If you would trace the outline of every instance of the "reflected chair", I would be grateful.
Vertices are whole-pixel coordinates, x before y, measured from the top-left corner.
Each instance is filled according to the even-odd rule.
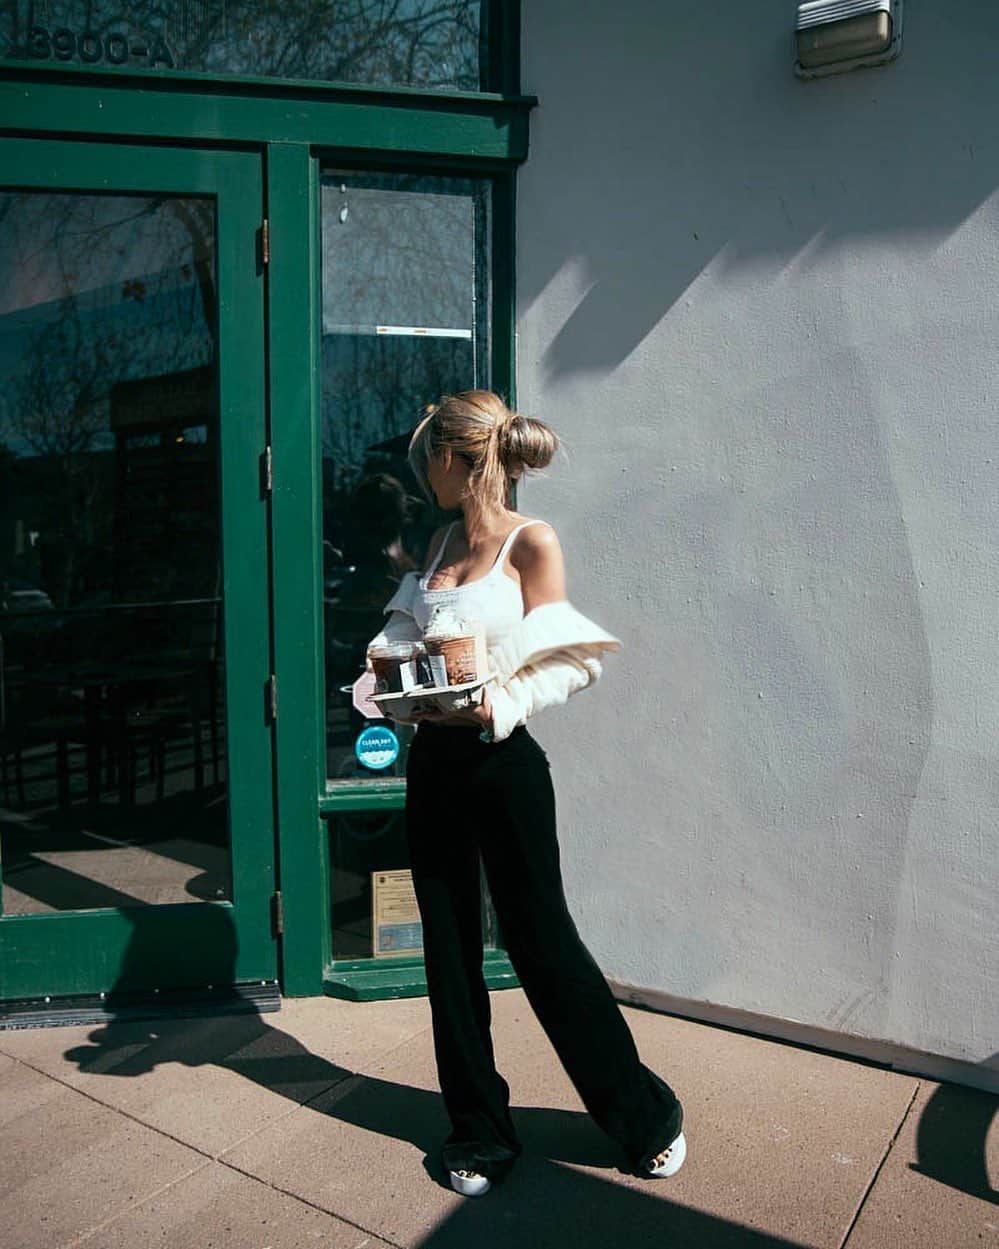
[[[32,765],[31,783],[34,787],[55,780],[58,805],[64,809],[71,803],[71,782],[70,747],[75,744],[86,746],[88,737],[86,716],[75,700],[54,688],[8,688],[6,698],[6,714],[4,726],[0,731],[0,777],[5,803],[9,803],[13,792],[20,807],[28,805],[24,763],[30,758]],[[53,748],[49,756],[55,763],[54,773],[45,776],[45,747]],[[42,806],[55,805],[45,801],[43,796]]]
[[[204,789],[204,722],[208,721],[214,783],[219,782],[220,734],[218,707],[220,632],[221,611],[217,599],[192,603],[167,603],[108,609],[101,655],[107,667],[106,693],[101,702],[99,732],[107,749],[108,783],[117,782],[120,803],[131,806],[136,800],[140,756],[148,754],[149,778],[156,782],[156,802],[163,801],[170,743],[190,742],[194,789]]]

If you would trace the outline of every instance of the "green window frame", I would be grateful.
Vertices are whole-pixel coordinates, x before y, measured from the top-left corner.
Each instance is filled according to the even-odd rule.
[[[355,1000],[422,995],[427,991],[422,958],[333,960],[327,822],[343,811],[401,810],[405,802],[405,780],[328,781],[326,774],[324,723],[318,713],[314,725],[284,724],[278,716],[278,804],[297,805],[292,825],[303,829],[310,817],[300,797],[309,790],[320,795],[311,815],[317,843],[281,847],[282,880],[293,854],[300,860],[293,874],[294,897],[282,887],[285,914],[299,917],[294,933],[286,924],[285,967],[312,968],[316,962],[305,955],[305,947],[322,951],[320,984],[309,981],[302,992],[322,992]],[[317,146],[308,155],[309,195],[297,201],[297,230],[310,239],[316,258],[301,274],[301,285],[282,296],[290,306],[311,306],[308,378],[287,379],[291,409],[306,413],[281,456],[275,445],[274,547],[279,551],[283,541],[296,542],[305,531],[313,535],[309,551],[300,553],[298,564],[285,558],[277,561],[287,577],[282,585],[275,579],[275,602],[302,600],[302,617],[310,621],[307,663],[293,616],[276,615],[274,623],[282,702],[319,709],[323,706],[323,624],[321,594],[321,544],[322,530],[319,431],[319,173],[324,162],[344,160],[342,152]],[[472,156],[461,162],[381,152],[377,158],[355,159],[351,165],[420,174],[446,172],[491,179],[493,242],[491,251],[493,307],[491,352],[494,386],[514,399],[514,280],[512,257],[515,196],[514,169]],[[486,950],[483,969],[490,989],[518,984],[504,950]],[[293,356],[292,344],[271,340],[272,369],[282,369]],[[297,183],[288,166],[274,167],[274,194]],[[324,868],[318,879],[308,868],[317,856]],[[289,696],[285,683],[293,671],[296,682]],[[291,782],[287,768],[302,769],[299,778]],[[272,325],[290,326],[289,318],[272,318]],[[281,392],[276,379],[272,379],[272,397]],[[286,974],[286,991],[293,993],[291,977]],[[310,930],[305,928],[305,916],[314,917]],[[292,942],[303,943],[298,955]]]
[[[273,669],[277,676],[277,714],[274,721],[274,810],[278,846],[282,989],[289,997],[326,993],[353,998],[418,995],[426,990],[421,958],[333,964],[327,822],[339,810],[399,809],[404,803],[405,781],[328,785],[325,773],[322,666],[321,517],[318,368],[320,320],[319,170],[323,161],[360,168],[489,178],[492,186],[492,370],[494,387],[515,400],[515,303],[513,260],[516,168],[527,156],[529,114],[537,100],[519,93],[519,3],[491,0],[491,74],[499,92],[465,93],[225,78],[11,64],[0,65],[0,133],[96,137],[107,143],[138,141],[193,148],[235,148],[260,155],[270,254],[266,269],[268,440],[272,450],[270,581]],[[487,981],[493,987],[517,982],[502,950],[486,954]]]

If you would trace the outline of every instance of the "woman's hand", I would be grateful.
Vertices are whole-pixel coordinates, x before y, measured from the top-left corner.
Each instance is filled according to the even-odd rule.
[[[410,718],[412,723],[426,722],[438,725],[465,725],[481,729],[492,728],[492,709],[487,685],[483,690],[481,703],[462,710],[449,712],[431,711],[419,713]]]

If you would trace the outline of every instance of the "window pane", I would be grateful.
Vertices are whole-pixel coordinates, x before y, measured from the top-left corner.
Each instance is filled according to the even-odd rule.
[[[0,409],[0,849],[3,912],[17,914],[229,898],[230,884],[221,640],[216,353],[215,203],[210,199],[0,191],[0,369],[6,379]]]
[[[473,343],[476,281],[475,267],[477,198],[473,182],[405,177],[363,181],[332,175],[323,179],[323,333],[374,333],[378,329],[418,329],[435,333],[446,331],[459,342]]]
[[[377,779],[405,774],[405,751],[414,729],[382,721],[399,739],[397,758],[376,770],[359,760],[356,747],[361,731],[377,722],[353,705],[352,686],[364,667],[365,645],[383,624],[383,608],[407,570],[424,566],[427,540],[442,518],[422,497],[405,459],[409,438],[424,406],[442,394],[488,384],[487,185],[473,180],[349,175],[330,171],[322,182],[322,378],[321,383],[328,777],[332,779]]]
[[[4,57],[127,69],[182,70],[233,75],[476,91],[483,88],[486,59],[486,32],[480,0],[281,0],[130,0],[124,5],[106,0],[50,0],[43,6],[27,0],[9,0],[0,6],[0,52]]]
[[[411,888],[406,841],[405,813],[398,810],[386,812],[343,812],[330,819],[331,907],[334,960],[422,956],[422,930]],[[482,929],[485,948],[496,948],[498,928],[485,877],[482,872]]]

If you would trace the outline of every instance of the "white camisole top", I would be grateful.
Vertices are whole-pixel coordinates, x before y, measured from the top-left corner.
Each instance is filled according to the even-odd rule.
[[[529,525],[543,522],[532,520],[517,525],[506,537],[490,570],[482,577],[455,587],[428,589],[427,584],[440,563],[455,523],[448,528],[429,568],[421,575],[414,572],[407,574],[415,583],[411,590],[410,609],[421,630],[425,630],[436,607],[446,605],[462,618],[481,621],[485,628],[487,649],[491,650],[505,639],[524,618],[521,586],[503,571],[505,560],[519,532]]]

